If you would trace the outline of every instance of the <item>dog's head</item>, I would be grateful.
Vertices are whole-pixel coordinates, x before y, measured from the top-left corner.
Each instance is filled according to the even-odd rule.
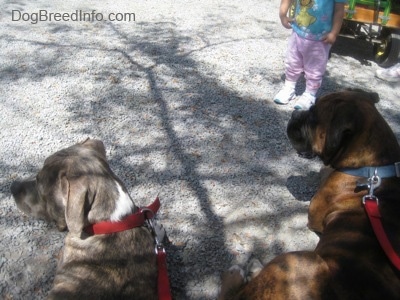
[[[357,167],[395,162],[387,149],[398,149],[397,141],[389,126],[374,106],[379,100],[378,94],[370,93],[360,90],[346,90],[341,92],[333,93],[320,98],[316,102],[308,111],[294,111],[288,124],[287,133],[293,148],[301,155],[307,157],[319,156],[325,165],[329,165],[334,168],[347,167]]]
[[[104,146],[101,141],[90,139],[59,151],[55,153],[46,159],[42,168],[38,173],[35,179],[16,181],[11,185],[11,192],[19,209],[32,216],[55,221],[59,230],[64,230],[68,227],[69,231],[79,233],[89,224],[105,220],[116,221],[133,212],[137,209],[120,179],[113,173],[108,164]]]

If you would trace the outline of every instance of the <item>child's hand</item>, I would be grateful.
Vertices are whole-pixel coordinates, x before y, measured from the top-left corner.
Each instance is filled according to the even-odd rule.
[[[336,40],[337,36],[335,33],[331,32],[327,34],[323,40],[323,42],[333,45]]]
[[[290,29],[292,28],[291,24],[293,21],[293,19],[286,16],[286,15],[281,17],[280,16],[281,22],[282,24],[285,28]]]

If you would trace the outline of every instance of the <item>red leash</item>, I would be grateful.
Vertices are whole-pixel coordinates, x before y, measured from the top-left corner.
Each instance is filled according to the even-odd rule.
[[[353,176],[362,177],[368,181],[357,181],[357,187],[363,189],[367,189],[369,190],[368,194],[363,197],[363,203],[374,232],[384,252],[394,266],[400,271],[400,258],[394,249],[386,233],[382,223],[382,217],[379,211],[378,203],[378,199],[374,194],[374,190],[380,186],[382,178],[400,178],[400,162],[394,162],[396,163],[384,166],[379,166],[355,168],[346,168],[338,170]]]
[[[104,234],[109,234],[123,231],[142,226],[148,221],[149,226],[156,241],[156,249],[158,272],[158,296],[159,300],[170,300],[172,299],[169,282],[166,259],[166,254],[165,249],[161,243],[163,241],[158,241],[156,233],[152,222],[151,221],[160,207],[160,201],[158,196],[152,204],[144,208],[140,208],[138,212],[132,214],[124,218],[123,220],[115,222],[108,221],[104,221],[90,225],[84,228],[84,231],[91,235]]]
[[[156,248],[157,254],[158,276],[158,299],[161,300],[170,300],[172,299],[170,291],[170,288],[168,275],[166,259],[166,253],[164,247],[158,247]]]
[[[378,199],[372,195],[368,195],[363,198],[364,205],[368,216],[375,234],[379,242],[385,253],[395,267],[400,271],[400,257],[393,248],[391,243],[388,238],[383,227],[381,219],[381,215],[379,211],[378,204]]]

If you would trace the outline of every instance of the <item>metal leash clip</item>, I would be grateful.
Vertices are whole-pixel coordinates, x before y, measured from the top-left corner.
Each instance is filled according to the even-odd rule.
[[[165,231],[164,227],[160,224],[154,219],[148,219],[147,222],[150,229],[156,242],[155,251],[157,253],[160,251],[165,252],[164,246],[163,245],[163,241],[165,237]]]
[[[377,174],[377,169],[375,169],[374,174],[374,175],[369,178],[368,179],[368,194],[363,197],[363,205],[367,199],[370,200],[375,200],[379,205],[378,198],[374,195],[374,191],[379,187],[381,183],[381,179]]]

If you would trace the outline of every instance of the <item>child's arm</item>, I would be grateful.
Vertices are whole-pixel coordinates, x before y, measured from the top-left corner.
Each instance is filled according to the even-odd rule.
[[[323,41],[327,43],[332,44],[336,41],[337,36],[338,36],[341,29],[342,24],[344,15],[344,3],[340,2],[335,2],[335,7],[333,19],[332,30],[328,33]]]
[[[287,16],[288,11],[291,5],[291,0],[281,0],[281,2],[279,12],[279,16],[282,24],[285,28],[289,29],[291,28],[291,24],[290,24],[293,20]]]

